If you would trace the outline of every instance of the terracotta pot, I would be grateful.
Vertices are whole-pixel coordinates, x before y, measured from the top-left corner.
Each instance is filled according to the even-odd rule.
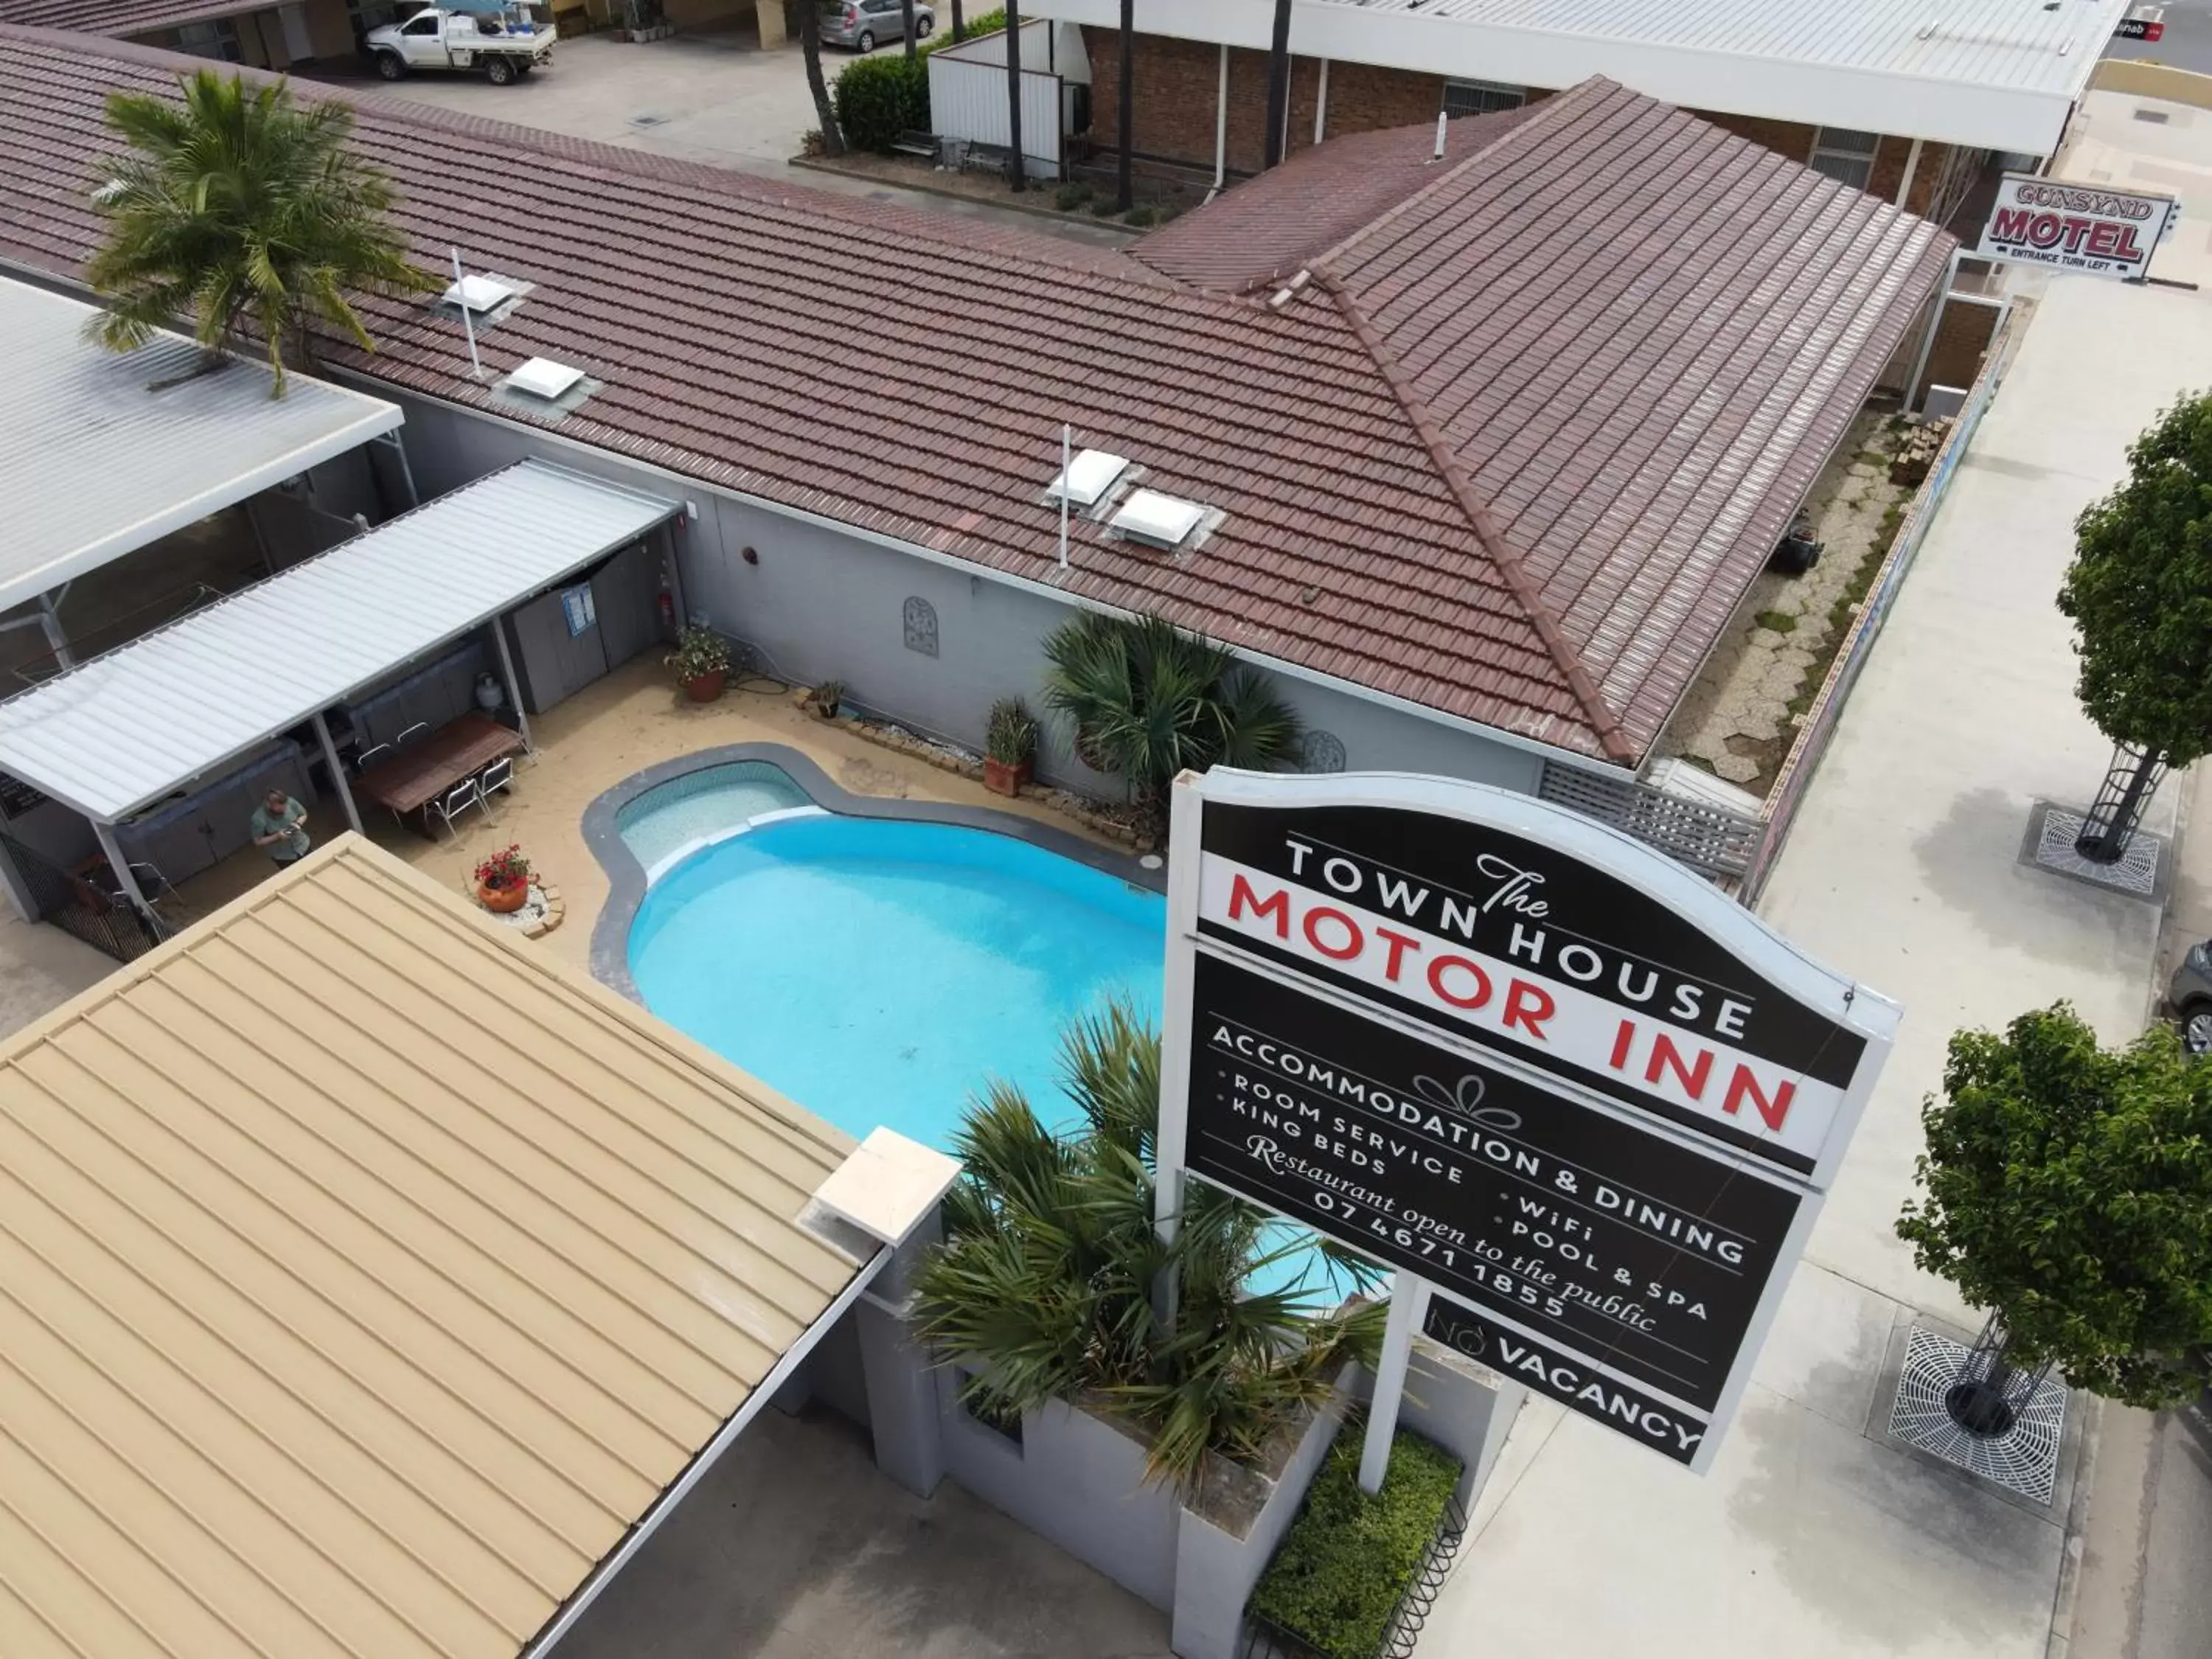
[[[528,901],[529,884],[526,879],[510,886],[496,888],[479,884],[477,896],[483,908],[495,914],[510,914],[521,908]]]
[[[983,781],[987,789],[1007,797],[1018,797],[1022,787],[1030,781],[1033,772],[1033,761],[1009,764],[987,757],[984,761]]]
[[[718,669],[680,682],[689,700],[697,702],[710,702],[722,696],[727,678],[727,671]]]

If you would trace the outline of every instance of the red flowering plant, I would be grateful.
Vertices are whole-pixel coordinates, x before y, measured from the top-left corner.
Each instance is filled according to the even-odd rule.
[[[532,871],[530,861],[520,851],[519,844],[511,845],[491,855],[477,866],[475,873],[477,884],[487,890],[501,890],[527,884]]]

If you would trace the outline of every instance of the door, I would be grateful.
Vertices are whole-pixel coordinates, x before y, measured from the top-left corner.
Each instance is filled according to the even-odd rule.
[[[410,65],[430,65],[444,62],[444,48],[440,32],[440,14],[432,10],[419,15],[404,26],[401,31],[402,54]]]
[[[295,3],[278,8],[284,45],[289,62],[295,64],[311,60],[314,54],[304,3]]]

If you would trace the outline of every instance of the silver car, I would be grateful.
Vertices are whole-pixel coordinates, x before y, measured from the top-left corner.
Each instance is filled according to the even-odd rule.
[[[901,40],[905,31],[901,0],[825,0],[820,9],[819,39],[825,44],[852,48],[862,53],[871,52],[878,43]],[[916,0],[913,7],[915,33],[917,40],[928,38],[934,27],[933,7]]]
[[[2191,945],[2172,976],[2167,994],[2168,1005],[2180,1025],[2185,1043],[2191,1054],[2203,1055],[2212,1052],[2212,940]]]

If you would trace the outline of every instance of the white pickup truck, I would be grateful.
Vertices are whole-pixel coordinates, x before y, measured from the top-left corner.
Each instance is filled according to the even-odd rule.
[[[550,62],[556,33],[535,21],[526,5],[459,7],[428,5],[402,21],[370,31],[365,42],[378,71],[385,79],[396,81],[417,70],[453,70],[481,73],[495,84],[504,85]]]

